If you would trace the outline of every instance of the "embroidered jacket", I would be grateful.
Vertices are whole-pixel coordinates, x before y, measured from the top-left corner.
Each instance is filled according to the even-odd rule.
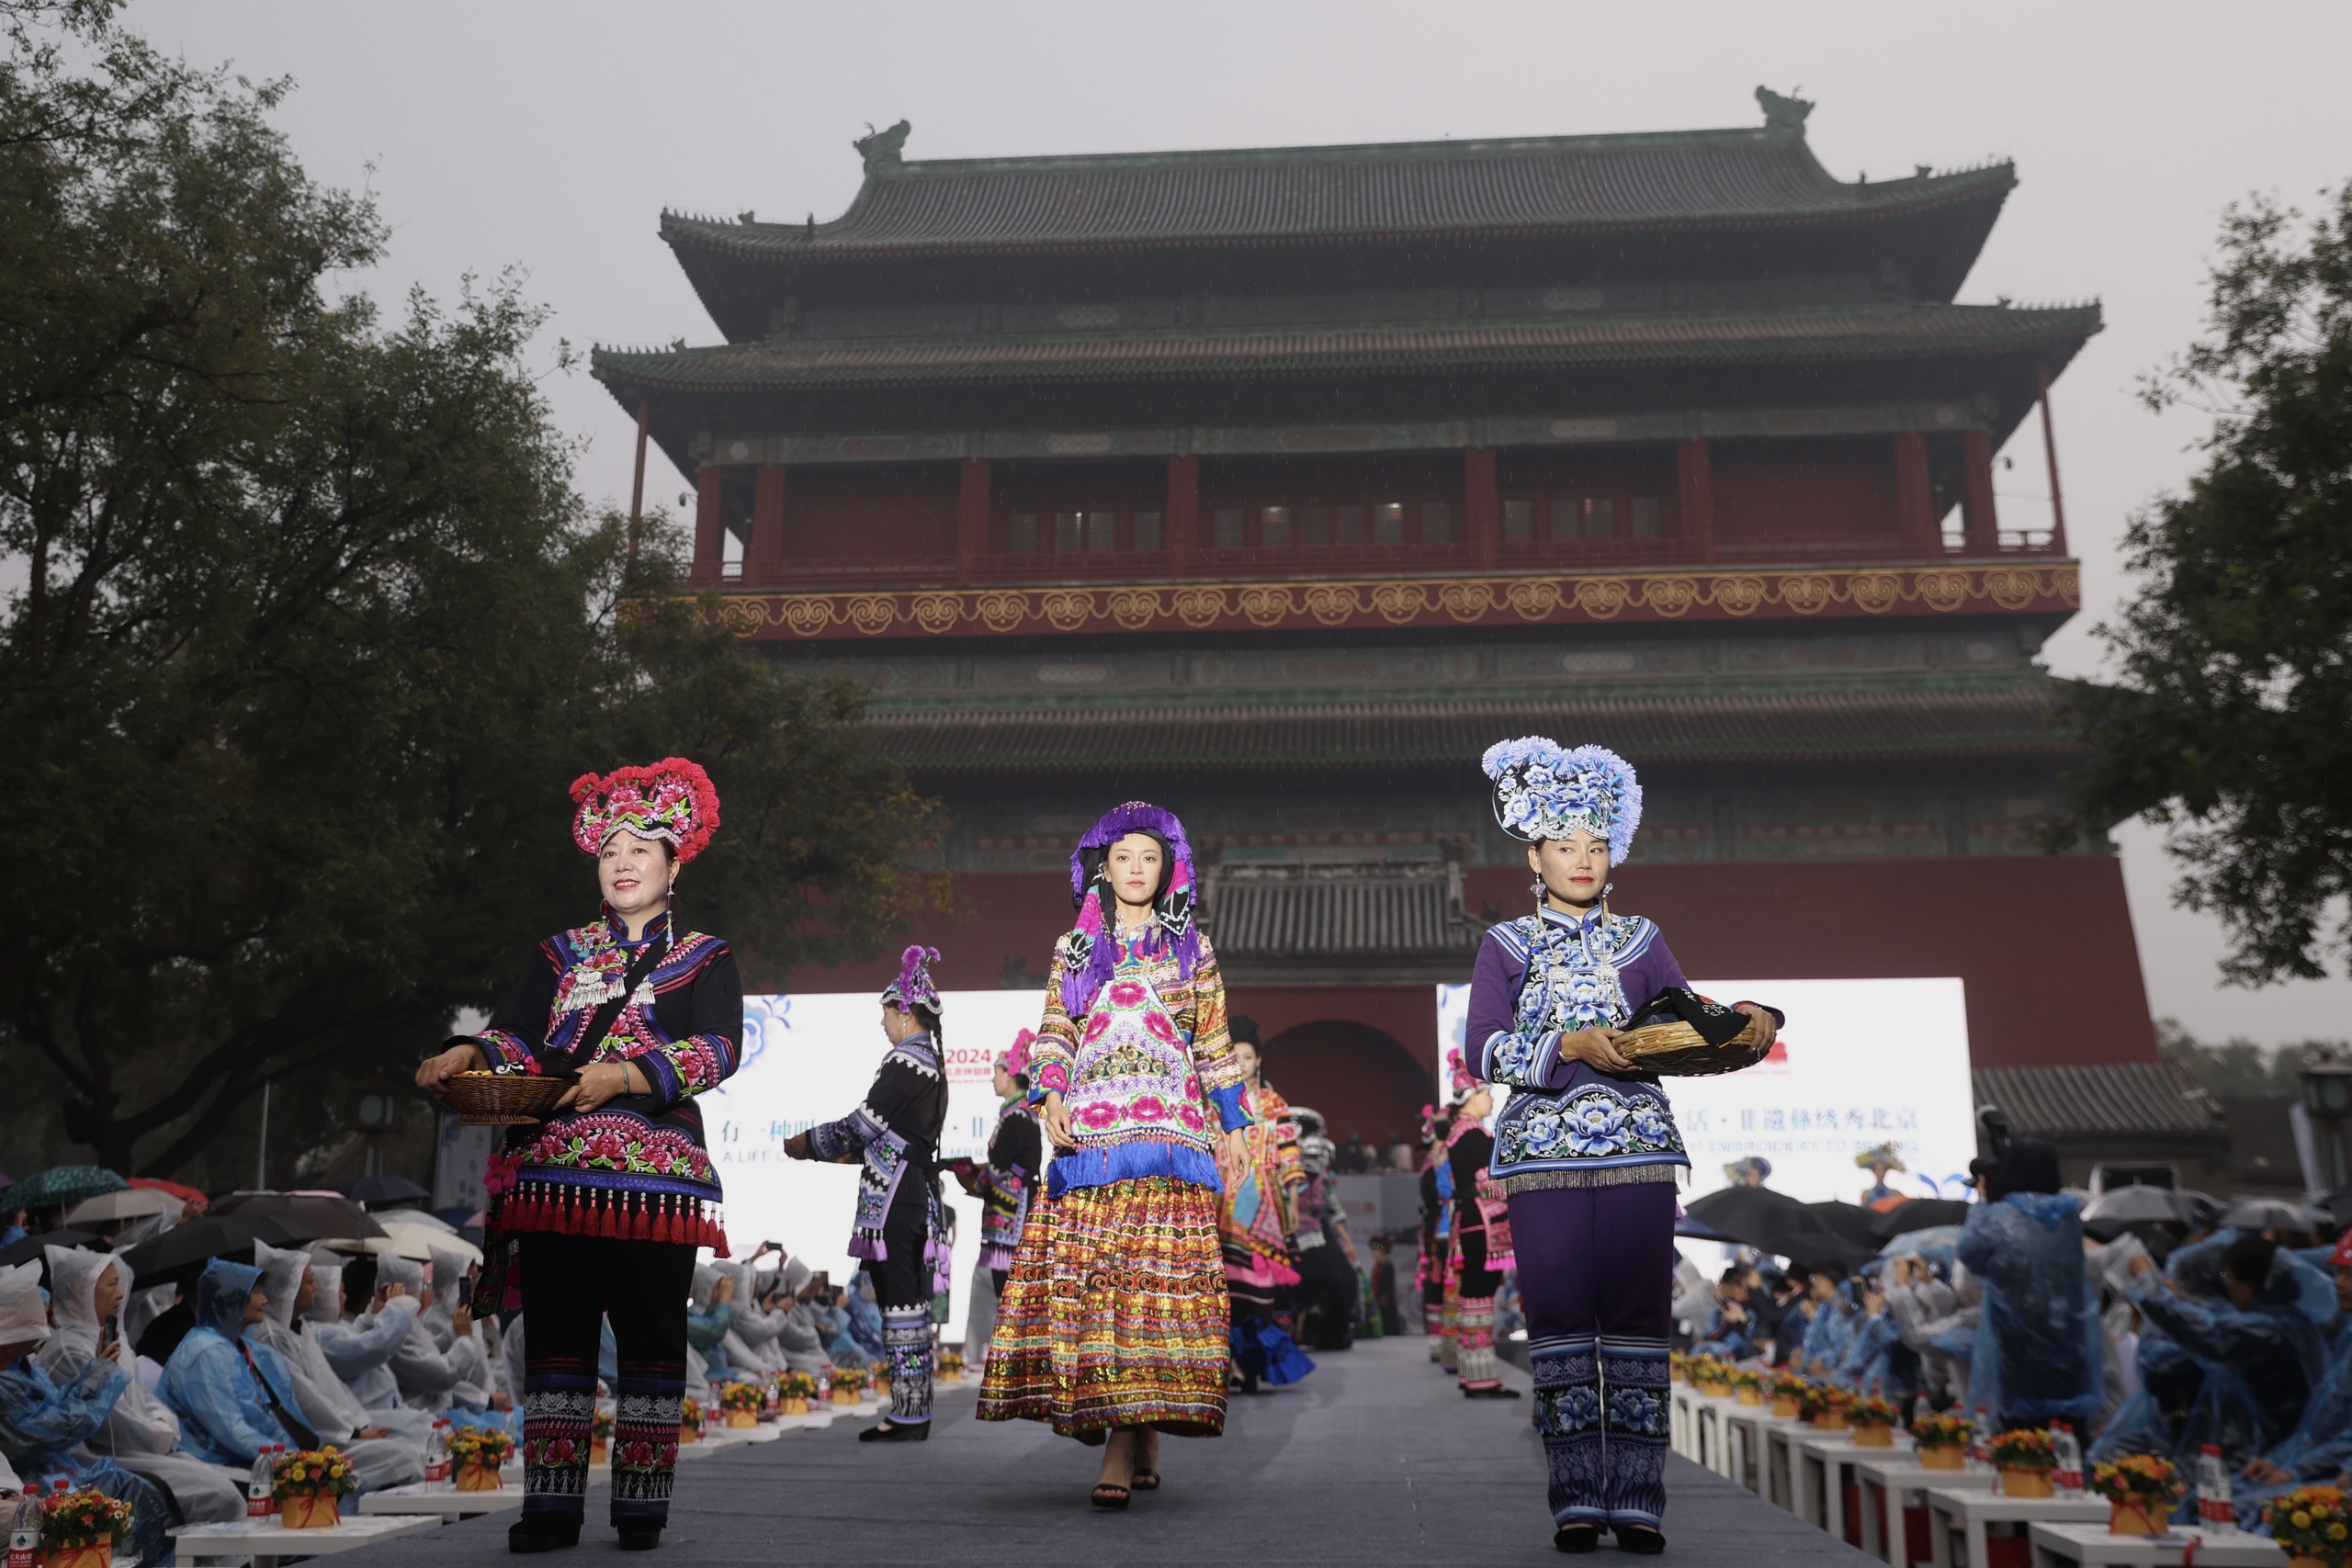
[[[1487,934],[1475,967],[1466,1035],[1478,1076],[1512,1089],[1497,1124],[1491,1174],[1506,1190],[1673,1179],[1673,1168],[1690,1162],[1666,1096],[1653,1075],[1604,1073],[1577,1059],[1559,1056],[1560,1036],[1591,1027],[1617,1028],[1665,987],[1688,984],[1653,921],[1599,910],[1580,919],[1547,907],[1538,913],[1494,926]]]
[[[1211,1126],[1227,1131],[1248,1124],[1238,1066],[1227,1033],[1225,998],[1216,956],[1204,932],[1193,973],[1186,978],[1166,938],[1148,927],[1137,942],[1108,934],[1100,939],[1120,942],[1115,968],[1084,1013],[1074,1019],[1065,1010],[1062,987],[1069,956],[1069,937],[1057,942],[1046,982],[1045,1009],[1031,1057],[1032,1100],[1039,1104],[1049,1092],[1062,1095],[1078,1150],[1057,1156],[1048,1168],[1048,1195],[1056,1198],[1069,1188],[1156,1176],[1174,1177],[1214,1190],[1219,1188]]]
[[[983,1205],[980,1265],[990,1269],[1012,1268],[1043,1163],[1041,1132],[1024,1097],[1017,1094],[1001,1107],[996,1126],[989,1143],[986,1166],[978,1173],[977,1184]]]
[[[690,932],[671,944],[666,916],[657,917],[636,943],[609,914],[604,920],[545,939],[508,1002],[475,1040],[493,1071],[507,1075],[564,1072],[599,1062],[627,1061],[639,1069],[651,1092],[616,1097],[588,1114],[560,1113],[536,1127],[510,1128],[506,1147],[494,1161],[493,1187],[512,1187],[500,1201],[499,1228],[507,1233],[552,1232],[709,1245],[726,1257],[720,1184],[706,1148],[701,1114],[693,1099],[735,1071],[742,1032],[742,987],[731,949],[719,938]],[[604,1003],[619,999],[627,972],[651,943],[655,958],[600,1041],[582,1038]]]
[[[1296,1127],[1286,1100],[1262,1081],[1256,1089],[1243,1087],[1242,1105],[1250,1117],[1246,1134],[1252,1156],[1250,1169],[1232,1169],[1222,1148],[1216,1150],[1226,1190],[1220,1215],[1221,1245],[1228,1274],[1253,1282],[1295,1283],[1292,1257],[1298,1190],[1307,1180],[1299,1156]]]
[[[820,1160],[838,1161],[863,1158],[850,1255],[877,1261],[889,1256],[886,1233],[895,1234],[903,1246],[921,1247],[927,1234],[938,1143],[946,1115],[947,1088],[937,1043],[930,1032],[920,1032],[899,1042],[886,1053],[864,1101],[850,1115],[808,1130],[809,1151]]]

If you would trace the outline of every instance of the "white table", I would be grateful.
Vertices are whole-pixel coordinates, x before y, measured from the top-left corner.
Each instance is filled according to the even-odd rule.
[[[345,1516],[335,1527],[291,1530],[275,1522],[193,1525],[170,1530],[185,1561],[193,1562],[213,1558],[252,1558],[254,1568],[277,1568],[280,1558],[335,1553],[390,1539],[440,1528],[438,1515]]]
[[[1918,1463],[1915,1452],[1873,1450],[1879,1457],[1857,1461],[1854,1467],[1860,1505],[1861,1549],[1886,1562],[1890,1568],[1914,1568],[1908,1558],[1907,1529],[1904,1522],[1913,1495],[1929,1487],[1991,1489],[1997,1480],[1996,1472],[1988,1465],[1970,1464],[1961,1470],[1929,1469]]]
[[[1849,1544],[1861,1546],[1861,1540],[1848,1536],[1843,1499],[1847,1486],[1860,1484],[1856,1468],[1861,1462],[1910,1458],[1914,1443],[1908,1432],[1894,1431],[1888,1447],[1862,1447],[1855,1443],[1853,1428],[1841,1431],[1815,1432],[1799,1440],[1796,1450],[1802,1461],[1796,1472],[1796,1491],[1809,1520]],[[1820,1481],[1818,1517],[1809,1513],[1815,1498],[1812,1481],[1817,1466]]]
[[[1929,1518],[1932,1568],[1987,1568],[1987,1526],[1994,1524],[2097,1523],[2103,1534],[2109,1509],[2106,1500],[2082,1492],[2069,1492],[2045,1498],[2018,1497],[1969,1485],[1923,1488]],[[1953,1536],[1962,1537],[1962,1552],[1954,1553]]]
[[[1773,1416],[1768,1404],[1756,1405],[1734,1404],[1721,1413],[1725,1464],[1723,1472],[1755,1492],[1769,1495],[1770,1484],[1769,1455],[1770,1432],[1801,1427],[1801,1417]]]
[[[1727,1412],[1737,1408],[1734,1398],[1703,1394],[1686,1385],[1673,1385],[1675,1396],[1671,1403],[1670,1431],[1679,1427],[1680,1440],[1676,1451],[1717,1473],[1731,1476],[1724,1421]]]
[[[520,1508],[523,1493],[520,1470],[509,1466],[500,1489],[489,1491],[458,1491],[451,1482],[423,1482],[366,1494],[357,1499],[360,1517],[398,1516],[428,1516],[449,1523],[462,1517]]]
[[[2113,1535],[2101,1524],[2036,1522],[2030,1528],[2035,1568],[2058,1568],[2062,1564],[2090,1568],[2180,1568],[2185,1546],[2196,1540],[2195,1563],[2214,1568],[2284,1568],[2288,1554],[2270,1538],[2233,1529],[2188,1528],[2162,1536]]]

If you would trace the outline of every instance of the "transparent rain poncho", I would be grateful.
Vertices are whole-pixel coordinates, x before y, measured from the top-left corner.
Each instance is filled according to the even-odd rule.
[[[2175,1252],[2165,1273],[2134,1275],[2125,1290],[2145,1322],[2137,1357],[2141,1389],[2118,1410],[2092,1450],[2095,1459],[2136,1452],[2159,1452],[2188,1467],[2205,1443],[2219,1446],[2233,1472],[2249,1459],[2271,1451],[2299,1430],[2329,1364],[2324,1327],[2337,1314],[2332,1280],[2284,1249],[2275,1255],[2265,1288],[2250,1308],[2234,1307],[2221,1285],[2222,1257],[2239,1233],[2227,1231]]]
[[[126,1385],[134,1381],[116,1361],[94,1358],[64,1382],[53,1381],[28,1355],[0,1374],[0,1451],[28,1487],[62,1477],[74,1489],[93,1489],[132,1505],[130,1545],[145,1565],[167,1565],[174,1562],[170,1507],[156,1486],[108,1459],[86,1457],[80,1446],[102,1427]]]
[[[2054,1420],[2070,1421],[2080,1430],[2090,1430],[2100,1408],[2103,1376],[2102,1339],[2095,1298],[2085,1277],[2080,1214],[2075,1200],[2061,1194],[2015,1190],[1972,1212],[1955,1247],[1955,1256],[1982,1287],[1982,1310],[1970,1356],[1969,1406],[1988,1408],[2000,1427],[2042,1427]]]
[[[273,1348],[243,1340],[244,1310],[262,1272],[254,1267],[214,1258],[197,1281],[194,1325],[167,1363],[158,1392],[180,1418],[186,1450],[209,1463],[248,1470],[264,1446],[277,1444],[302,1446],[275,1416],[261,1384],[266,1380],[279,1406],[292,1414],[301,1409],[291,1371]]]

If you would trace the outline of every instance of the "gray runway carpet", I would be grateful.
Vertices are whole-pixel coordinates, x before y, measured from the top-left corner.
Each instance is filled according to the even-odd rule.
[[[1163,1488],[1114,1515],[1088,1505],[1100,1455],[1030,1424],[978,1424],[972,1388],[944,1392],[934,1437],[923,1445],[857,1445],[853,1420],[683,1465],[670,1527],[659,1553],[627,1560],[646,1568],[756,1563],[1022,1565],[1095,1563],[1412,1565],[1554,1563],[1539,1444],[1528,1424],[1528,1401],[1465,1402],[1413,1338],[1365,1342],[1350,1351],[1318,1357],[1318,1371],[1301,1383],[1253,1398],[1236,1397],[1224,1438],[1162,1441]],[[1873,1561],[1688,1461],[1670,1458],[1668,1561],[1735,1568],[1864,1568]],[[482,1568],[505,1561],[505,1520],[493,1516],[338,1556],[337,1568]],[[550,1568],[588,1559],[622,1568],[598,1490],[590,1494],[590,1525],[580,1548],[533,1560]]]

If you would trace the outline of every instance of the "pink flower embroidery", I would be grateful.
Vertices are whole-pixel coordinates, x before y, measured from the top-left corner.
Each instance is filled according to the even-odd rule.
[[[1173,1044],[1177,1042],[1178,1034],[1174,1025],[1166,1013],[1154,1010],[1144,1016],[1145,1025],[1150,1033],[1164,1043]]]
[[[1158,1096],[1145,1095],[1133,1101],[1129,1107],[1129,1114],[1136,1120],[1150,1122],[1155,1122],[1164,1119],[1168,1113],[1168,1107]]]
[[[1086,1030],[1085,1040],[1090,1043],[1099,1039],[1109,1030],[1112,1021],[1109,1014],[1098,1010],[1090,1017]]]
[[[1079,1114],[1079,1120],[1091,1130],[1100,1131],[1108,1127],[1118,1120],[1119,1113],[1116,1107],[1105,1101],[1096,1101],[1085,1107]]]
[[[1197,1106],[1188,1104],[1180,1109],[1179,1119],[1187,1129],[1196,1133],[1202,1131],[1205,1125],[1203,1114]]]
[[[1109,987],[1110,998],[1114,1006],[1123,1010],[1131,1010],[1142,1004],[1146,995],[1145,987],[1139,983],[1133,981],[1117,981]]]
[[[1184,1089],[1186,1096],[1191,1099],[1197,1100],[1201,1098],[1203,1093],[1203,1086],[1199,1077],[1196,1074],[1187,1078]]]

